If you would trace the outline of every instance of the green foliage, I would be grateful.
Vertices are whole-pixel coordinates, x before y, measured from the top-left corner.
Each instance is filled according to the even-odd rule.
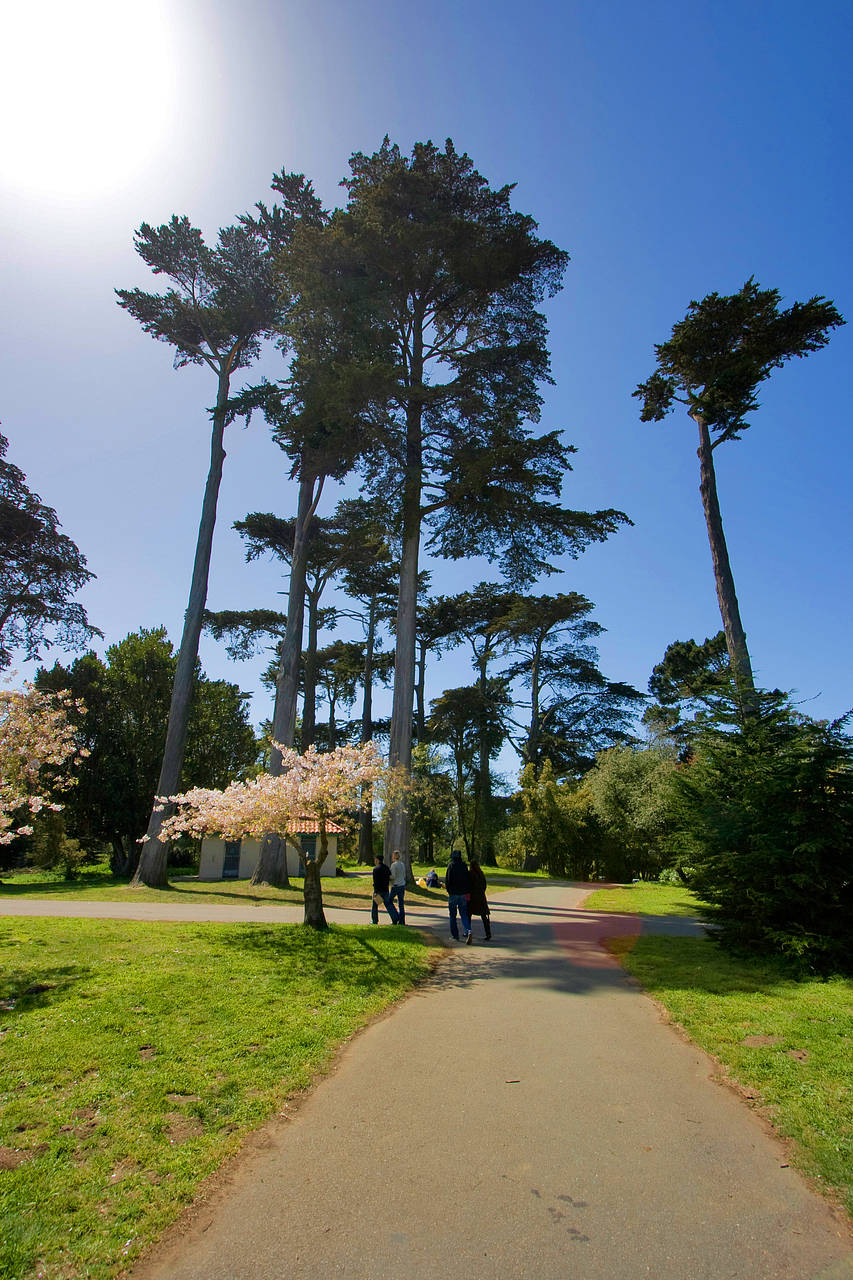
[[[686,317],[674,326],[669,341],[656,345],[657,369],[645,383],[639,385],[633,394],[643,401],[642,421],[661,421],[671,410],[675,400],[685,404],[690,416],[701,418],[716,437],[716,442],[738,438],[748,426],[747,415],[758,409],[757,388],[777,368],[793,357],[802,357],[826,345],[831,329],[845,323],[833,304],[818,295],[803,303],[796,302],[785,311],[778,308],[782,297],[777,289],[762,290],[751,277],[738,293],[726,297],[713,292],[700,301],[691,301]]]
[[[455,805],[452,781],[443,770],[439,749],[431,744],[421,743],[414,746],[412,756],[411,789],[407,798],[410,818],[413,844],[418,850],[419,860],[428,864],[449,860],[449,848],[456,836],[456,827],[453,819]],[[377,851],[383,850],[380,842]]]
[[[648,684],[649,691],[662,705],[715,706],[721,698],[730,697],[732,689],[730,666],[724,632],[720,631],[699,645],[693,640],[672,642],[667,648],[662,661],[654,667]]]
[[[673,754],[656,748],[640,750],[625,746],[612,748],[600,754],[593,769],[586,775],[583,784],[597,818],[615,845],[621,848],[630,877],[654,878],[664,866],[672,860],[671,843],[672,817],[672,780],[677,768]]]
[[[853,970],[853,744],[840,723],[817,722],[796,714],[779,695],[763,695],[757,713],[741,722],[708,726],[699,737],[692,764],[676,774],[677,838],[682,854],[693,866],[692,888],[715,907],[713,918],[725,945],[782,954],[809,971]]]
[[[60,532],[57,514],[27,487],[25,473],[5,459],[9,441],[0,433],[0,668],[10,666],[13,649],[20,648],[26,658],[35,658],[55,642],[65,649],[77,649],[101,632],[89,624],[85,609],[71,597],[94,576],[86,566],[86,560],[72,540]]]
[[[104,660],[88,652],[66,669],[56,663],[50,670],[41,669],[36,676],[36,687],[48,690],[67,689],[86,706],[75,718],[80,742],[91,754],[79,765],[77,786],[69,793],[65,816],[76,838],[91,846],[92,841],[105,841],[113,847],[115,867],[132,863],[138,837],[144,832],[156,786],[163,752],[176,659],[164,628],[139,630],[108,649]],[[244,693],[228,682],[207,680],[198,666],[181,785],[222,787],[253,765],[258,749],[247,715]]]
[[[29,841],[28,860],[36,866],[51,870],[59,869],[66,880],[75,880],[79,870],[89,859],[89,853],[82,848],[78,840],[70,838],[66,831],[64,814],[45,808],[33,820],[33,834]]]
[[[517,800],[519,811],[514,822],[497,838],[497,853],[499,865],[526,871],[545,869],[550,875],[585,881],[600,872],[608,851],[607,842],[591,808],[587,795],[574,784],[558,783],[551,762],[546,760],[538,774],[532,765],[526,766],[521,775],[521,790]]]

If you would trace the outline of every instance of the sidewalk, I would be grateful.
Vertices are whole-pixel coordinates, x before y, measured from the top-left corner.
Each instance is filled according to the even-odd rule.
[[[848,1228],[803,1182],[761,1120],[730,1092],[711,1081],[712,1062],[662,1023],[654,1007],[595,940],[603,933],[638,928],[635,917],[600,917],[578,910],[584,888],[544,887],[494,897],[493,944],[455,947],[429,984],[358,1036],[294,1115],[269,1124],[208,1191],[208,1197],[133,1271],[133,1280],[313,1280],[337,1275],[355,1280],[537,1277],[550,1280],[852,1280],[853,1246]],[[436,914],[414,909],[414,924],[437,924]],[[353,913],[329,911],[330,921]]]

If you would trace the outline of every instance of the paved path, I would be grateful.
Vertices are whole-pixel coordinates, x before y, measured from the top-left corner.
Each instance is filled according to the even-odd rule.
[[[581,911],[584,889],[551,886],[494,897],[493,944],[455,947],[430,983],[356,1038],[294,1116],[266,1126],[190,1219],[181,1223],[133,1273],[133,1280],[322,1280],[335,1276],[359,1280],[439,1280],[458,1274],[473,1280],[525,1277],[561,1280],[853,1280],[853,1244],[847,1228],[802,1181],[764,1125],[734,1094],[711,1081],[711,1061],[677,1035],[596,941],[605,932],[637,931],[637,919]],[[415,909],[416,924],[437,924],[436,913]],[[266,908],[247,908],[238,918],[266,919]],[[271,908],[281,920],[293,909]],[[352,914],[329,910],[330,920]]]

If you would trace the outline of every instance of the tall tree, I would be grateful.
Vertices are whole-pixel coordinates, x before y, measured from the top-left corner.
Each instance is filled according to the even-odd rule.
[[[100,631],[90,625],[84,608],[71,597],[94,576],[86,567],[86,560],[72,540],[61,532],[56,512],[44,504],[28,487],[24,473],[6,459],[8,440],[0,433],[0,668],[8,667],[12,660],[12,650],[20,648],[27,659],[36,658],[55,642],[65,649],[79,648]]]
[[[490,683],[489,666],[498,653],[501,645],[500,622],[516,600],[516,594],[496,584],[480,583],[469,592],[464,592],[448,601],[448,606],[454,616],[452,638],[458,642],[467,641],[471,648],[477,679],[481,707],[485,710],[489,704],[487,692]],[[489,717],[484,713],[480,725],[480,741],[476,783],[477,795],[476,813],[477,825],[474,835],[480,849],[480,861],[494,866],[495,856],[492,837],[494,820],[490,761],[494,754]]]
[[[325,740],[323,745],[327,751],[337,748],[339,727],[337,717],[339,707],[349,708],[355,702],[364,667],[364,647],[361,643],[337,639],[317,652],[315,656],[315,674],[328,708],[328,721],[319,727]]]
[[[832,329],[845,323],[833,304],[819,295],[781,310],[778,290],[762,290],[751,277],[738,293],[725,297],[713,292],[700,301],[691,301],[685,318],[674,325],[669,341],[656,345],[657,366],[654,373],[632,393],[642,401],[641,421],[662,421],[676,401],[685,405],[699,432],[700,489],[711,550],[717,595],[729,656],[743,711],[748,713],[757,706],[751,662],[737,600],[718,499],[713,452],[722,442],[739,439],[750,424],[746,418],[759,407],[758,386],[792,357],[803,357],[827,344]]]
[[[484,739],[488,760],[497,755],[506,735],[505,719],[510,705],[508,690],[502,681],[489,679],[484,689],[479,685],[447,690],[431,703],[430,729],[431,737],[449,748],[453,766],[453,792],[458,814],[460,830],[468,858],[480,856],[478,837],[482,791],[479,785]]]
[[[301,221],[317,221],[322,211],[310,184],[302,175],[282,174],[273,182],[283,201],[281,206],[256,205],[256,215],[241,215],[237,224],[220,230],[216,246],[212,249],[186,217],[175,217],[157,229],[144,222],[134,238],[137,251],[154,273],[164,275],[172,284],[163,295],[136,290],[117,290],[118,304],[130,313],[150,335],[175,347],[174,366],[206,365],[216,377],[216,399],[211,415],[210,461],[201,514],[191,584],[169,714],[169,724],[156,794],[169,795],[177,791],[184,755],[193,679],[206,597],[217,502],[225,455],[224,431],[235,412],[229,404],[232,376],[258,358],[262,339],[271,335],[285,303],[275,276],[274,258]],[[167,847],[157,838],[165,812],[154,806],[134,882],[158,887],[166,878]]]
[[[396,599],[396,566],[390,543],[391,534],[385,522],[377,517],[375,506],[363,499],[341,501],[336,511],[336,518],[348,532],[348,550],[342,569],[341,584],[346,596],[361,605],[361,611],[338,609],[339,616],[350,616],[361,623],[364,635],[364,661],[362,679],[361,744],[371,741],[374,735],[373,688],[377,676],[385,683],[393,670],[393,656],[380,651],[379,627],[393,618]],[[373,865],[373,816],[371,806],[364,804],[361,810],[358,859],[363,865]]]
[[[268,554],[293,567],[295,547],[299,536],[304,557],[300,575],[303,579],[304,600],[308,607],[307,644],[302,656],[303,704],[301,744],[304,751],[314,742],[316,715],[317,648],[320,629],[334,620],[334,612],[320,608],[323,594],[346,559],[349,544],[347,532],[333,519],[323,519],[313,516],[307,530],[299,531],[299,518],[281,518],[269,513],[251,513],[242,521],[235,522],[234,527],[245,540],[247,561]],[[291,591],[294,586],[291,574]]]
[[[597,751],[629,739],[632,716],[644,698],[629,685],[608,681],[597,665],[597,652],[592,641],[603,629],[588,616],[594,606],[583,596],[575,592],[553,596],[515,596],[504,616],[493,624],[511,661],[503,675],[512,680],[519,679],[529,691],[528,715],[519,738],[514,741],[524,767],[531,765],[537,773],[545,759],[550,759],[557,774],[578,774],[591,765]]]
[[[418,744],[428,740],[426,705],[426,676],[427,660],[430,655],[436,656],[446,649],[454,647],[455,642],[451,640],[456,619],[455,605],[445,596],[427,597],[425,593],[429,584],[429,574],[421,573],[419,577],[417,610],[415,624],[415,636],[416,654],[414,702],[414,731]]]
[[[619,513],[580,514],[564,511],[557,503],[570,454],[554,432],[535,438],[525,423],[539,416],[541,383],[550,379],[545,322],[536,306],[559,289],[568,255],[537,235],[534,219],[512,210],[510,186],[494,190],[449,139],[442,150],[429,143],[417,143],[410,159],[386,138],[376,154],[351,157],[348,207],[335,213],[324,231],[302,235],[287,254],[302,282],[303,306],[373,334],[371,418],[383,446],[371,455],[368,475],[385,498],[392,494],[399,507],[401,551],[396,631],[395,683],[390,740],[390,762],[408,772],[411,762],[418,568],[422,525],[427,522],[432,550],[451,559],[477,554],[502,561],[520,580],[529,581],[548,566],[545,557],[608,535],[619,523]],[[407,807],[401,801],[386,818],[386,848],[408,849]],[[357,308],[352,303],[354,285],[359,287]]]

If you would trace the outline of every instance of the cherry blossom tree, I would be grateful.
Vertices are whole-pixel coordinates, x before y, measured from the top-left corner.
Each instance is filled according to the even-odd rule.
[[[309,817],[318,820],[320,849],[316,858],[305,858],[304,899],[304,923],[319,930],[328,927],[323,910],[320,870],[328,852],[328,823],[348,826],[363,805],[372,803],[374,789],[391,777],[373,742],[356,746],[342,746],[331,752],[319,753],[311,746],[303,755],[279,743],[272,744],[282,755],[282,771],[279,775],[266,774],[244,782],[234,782],[223,790],[197,788],[177,796],[157,798],[161,805],[175,806],[175,813],[164,820],[158,838],[165,842],[184,832],[196,838],[213,835],[228,839],[240,839],[247,835],[261,840],[271,831],[283,836],[294,819]]]
[[[89,753],[77,746],[74,729],[68,718],[68,711],[75,707],[82,709],[67,694],[47,695],[25,682],[23,689],[0,688],[0,845],[10,844],[18,837],[32,834],[33,828],[28,819],[44,809],[59,811],[64,807],[53,798],[55,793],[73,785],[70,767],[74,760]]]

